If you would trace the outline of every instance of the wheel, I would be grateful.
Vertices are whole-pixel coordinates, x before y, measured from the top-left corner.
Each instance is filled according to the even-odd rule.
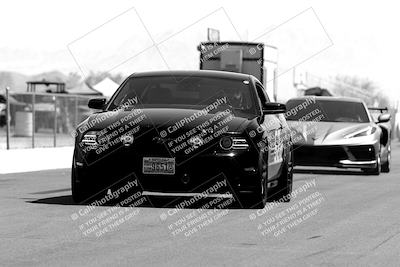
[[[278,179],[278,185],[270,190],[269,190],[267,199],[269,202],[278,201],[286,202],[290,202],[293,184],[293,159],[292,152],[290,152],[290,155],[287,163],[283,168],[282,172],[279,178]]]
[[[381,169],[381,171],[386,173],[390,172],[390,168],[391,154],[391,146],[390,144],[388,145],[387,160],[382,164]]]
[[[267,200],[267,167],[265,162],[260,157],[259,164],[259,170],[260,183],[255,191],[251,193],[242,193],[238,192],[237,195],[239,199],[239,203],[245,208],[248,208],[261,209],[265,207]]]
[[[265,207],[267,201],[266,192],[266,180],[262,179],[261,183],[263,183],[256,191],[256,192],[246,194],[242,193],[241,195],[239,192],[239,202],[243,207],[244,208],[248,208],[261,209]]]
[[[374,175],[379,175],[381,171],[381,158],[380,151],[377,156],[377,164],[375,168],[369,169],[363,169],[361,170],[367,174]]]
[[[92,195],[84,190],[83,189],[82,185],[77,181],[77,176],[75,167],[73,165],[71,172],[71,184],[72,198],[74,202],[78,204],[85,203]]]

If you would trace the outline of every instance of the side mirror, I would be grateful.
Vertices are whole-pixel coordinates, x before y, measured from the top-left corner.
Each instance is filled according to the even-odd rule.
[[[286,105],[284,104],[272,102],[268,102],[270,103],[265,103],[263,107],[263,114],[276,114],[285,113],[286,111]]]
[[[391,115],[389,114],[381,114],[378,118],[378,123],[382,123],[389,122],[391,118]]]
[[[104,98],[96,98],[94,99],[90,99],[88,103],[88,107],[92,109],[98,109],[100,110],[104,108],[106,101],[106,99]]]

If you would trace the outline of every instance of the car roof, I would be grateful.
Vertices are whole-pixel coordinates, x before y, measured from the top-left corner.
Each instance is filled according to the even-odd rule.
[[[289,99],[288,101],[295,100],[304,100],[312,98],[315,98],[317,102],[319,100],[330,101],[335,101],[346,102],[350,102],[363,103],[363,100],[358,98],[345,97],[329,96],[301,96],[303,97],[298,97]]]
[[[243,79],[247,80],[252,79],[256,79],[252,75],[240,73],[229,72],[225,71],[203,70],[192,70],[188,71],[184,70],[170,70],[168,71],[156,71],[142,72],[134,73],[129,77],[144,77],[167,76],[184,76],[205,77],[222,78],[233,79]]]

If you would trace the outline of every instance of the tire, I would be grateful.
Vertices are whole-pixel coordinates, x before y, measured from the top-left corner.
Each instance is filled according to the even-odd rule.
[[[390,168],[391,154],[391,146],[389,142],[388,151],[387,160],[382,164],[381,168],[381,172],[388,173],[390,172]]]
[[[92,195],[84,190],[83,191],[82,185],[77,182],[77,178],[76,171],[75,167],[72,167],[71,174],[71,185],[72,197],[73,201],[77,204],[84,204]]]
[[[279,178],[278,179],[278,185],[274,188],[268,192],[268,199],[267,197],[268,202],[280,201],[283,202],[290,202],[293,184],[293,159],[292,152],[290,152],[290,157],[289,155],[288,163],[284,166],[281,174]]]
[[[372,175],[380,175],[381,169],[381,156],[379,151],[379,154],[377,156],[377,166],[375,168],[369,169],[363,169],[361,170],[367,174]]]
[[[266,193],[266,184],[263,189],[261,186],[257,191],[250,194],[239,194],[239,202],[242,206],[243,208],[258,209],[262,209],[265,207],[267,200]]]
[[[264,162],[261,158],[259,162],[259,166],[260,174],[259,172],[260,183],[255,191],[251,193],[237,193],[238,199],[239,197],[239,204],[241,204],[243,208],[249,208],[260,209],[264,208],[267,202],[267,170]]]

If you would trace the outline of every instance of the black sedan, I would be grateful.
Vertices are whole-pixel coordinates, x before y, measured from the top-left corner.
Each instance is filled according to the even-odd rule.
[[[93,114],[77,127],[72,170],[72,193],[74,201],[83,203],[94,196],[112,192],[112,186],[124,179],[137,179],[141,192],[158,192],[174,194],[183,193],[227,193],[245,207],[264,207],[267,200],[278,200],[289,201],[292,188],[292,171],[291,140],[283,135],[290,132],[284,116],[285,104],[271,103],[262,85],[254,76],[236,73],[213,71],[166,71],[136,73],[127,78],[108,102],[104,99],[91,99],[88,106],[102,111]]]
[[[384,123],[390,120],[390,114],[381,114],[375,123],[366,106],[362,101],[358,99],[339,97],[300,97],[288,101],[286,116],[293,134],[295,165],[302,166],[313,166],[347,168],[357,168],[369,174],[379,175],[381,171],[385,172],[389,172],[390,168],[390,139],[388,135],[384,133],[378,124]]]

